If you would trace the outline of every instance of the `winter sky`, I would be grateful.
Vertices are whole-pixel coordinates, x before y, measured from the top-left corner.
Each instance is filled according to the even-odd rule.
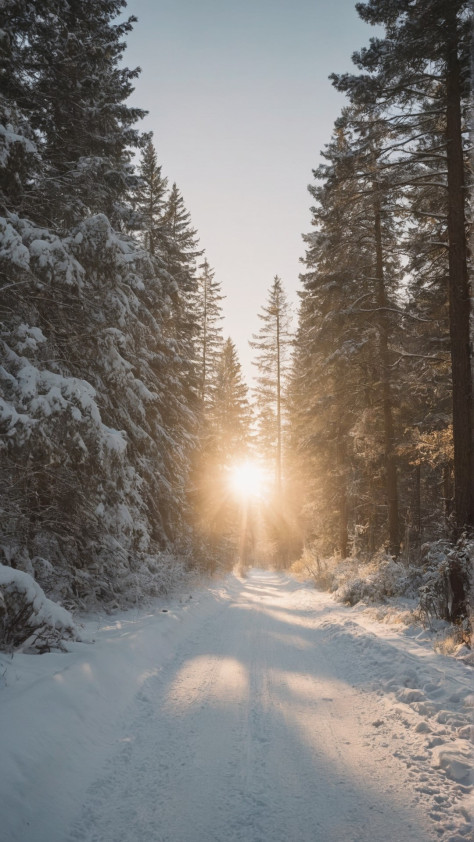
[[[127,11],[139,19],[128,38],[126,65],[143,68],[131,102],[150,111],[142,127],[152,131],[163,173],[178,183],[207,256],[226,295],[224,332],[236,343],[247,380],[254,373],[248,341],[259,326],[258,312],[263,305],[275,273],[281,277],[296,310],[300,259],[304,253],[301,234],[310,230],[308,184],[319,161],[319,150],[329,141],[334,121],[344,103],[344,97],[333,90],[328,74],[352,69],[351,53],[367,42],[375,32],[358,18],[353,0],[129,0]]]

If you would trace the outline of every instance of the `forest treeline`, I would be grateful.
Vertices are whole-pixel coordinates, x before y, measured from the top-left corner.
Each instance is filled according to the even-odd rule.
[[[385,31],[353,57],[359,73],[333,76],[333,83],[348,98],[310,187],[312,232],[306,234],[298,322],[294,335],[282,280],[276,275],[260,315],[261,328],[251,341],[258,373],[251,401],[233,342],[222,335],[222,288],[199,241],[180,189],[163,171],[153,137],[136,129],[145,112],[127,105],[138,71],[122,65],[127,36],[136,18],[123,18],[124,0],[10,0],[0,8],[1,83],[0,108],[0,281],[1,285],[0,450],[1,563],[31,575],[66,605],[124,604],[165,589],[180,566],[229,567],[240,555],[286,566],[308,546],[315,556],[371,556],[382,547],[392,557],[413,560],[424,542],[459,538],[474,525],[474,485],[468,239],[470,166],[467,126],[470,86],[469,3],[464,0],[374,0],[356,5],[361,18]],[[256,453],[270,466],[271,488],[264,503],[246,511],[245,534],[242,538],[242,510],[228,491],[230,466]],[[458,552],[441,572],[453,620],[467,613],[467,555]]]
[[[122,65],[125,40],[136,18],[123,19],[124,0],[26,2],[3,3],[0,13],[1,60],[0,141],[1,191],[1,357],[0,378],[2,563],[29,573],[66,604],[123,603],[166,588],[181,563],[213,565],[217,548],[210,550],[203,495],[211,472],[207,466],[219,456],[224,435],[227,452],[235,457],[246,449],[249,406],[235,346],[222,338],[221,288],[201,247],[179,188],[163,175],[151,136],[138,131],[135,124],[146,113],[126,104],[138,72]]]
[[[321,554],[372,554],[382,546],[391,555],[409,561],[419,558],[422,543],[442,538],[455,539],[474,526],[474,481],[472,413],[472,351],[470,335],[469,238],[471,163],[469,151],[469,122],[471,22],[469,4],[460,0],[374,1],[356,4],[361,19],[380,28],[367,46],[352,55],[358,73],[331,76],[334,86],[347,95],[347,103],[323,152],[323,163],[314,171],[312,221],[313,230],[305,236],[306,250],[294,364],[289,393],[289,470],[304,522],[304,532]],[[454,601],[453,614],[466,612],[467,566],[454,555],[444,568],[439,585]]]

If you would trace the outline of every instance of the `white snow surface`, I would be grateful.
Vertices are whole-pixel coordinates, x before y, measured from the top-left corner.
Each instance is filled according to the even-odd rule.
[[[349,608],[283,574],[253,569],[246,580],[234,576],[143,610],[86,619],[84,637],[95,642],[68,644],[68,653],[0,656],[0,842],[387,842],[465,842],[471,834],[473,669],[467,664],[436,652],[421,630],[378,622],[361,607]]]

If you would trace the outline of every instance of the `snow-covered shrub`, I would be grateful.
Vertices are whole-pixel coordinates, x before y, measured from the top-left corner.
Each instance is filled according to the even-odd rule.
[[[335,593],[337,599],[352,605],[362,601],[371,603],[382,602],[397,596],[415,596],[421,579],[421,574],[418,568],[408,567],[395,559],[384,551],[375,554],[369,562],[364,562],[355,557],[343,559],[333,557],[321,559],[312,548],[306,548],[301,558],[292,566],[292,572],[298,575],[309,575],[318,587]]]
[[[423,564],[423,579],[420,589],[420,613],[427,619],[435,618],[457,623],[466,626],[466,637],[468,633],[469,618],[470,610],[469,601],[472,590],[471,576],[474,558],[474,541],[461,537],[455,545],[445,540],[441,540],[422,546]]]
[[[119,604],[123,606],[146,602],[150,598],[167,595],[183,584],[189,574],[187,570],[185,562],[168,552],[163,552],[142,558],[136,572],[129,571],[118,584],[117,593],[120,597]]]
[[[353,605],[359,602],[382,602],[392,597],[404,595],[413,591],[414,579],[417,575],[415,570],[407,567],[389,555],[382,552],[375,556],[370,563],[358,566],[356,574],[348,577],[337,589],[336,595],[339,600]]]
[[[28,573],[0,564],[0,648],[10,650],[21,648],[24,651],[40,653],[56,649],[64,649],[64,641],[80,639],[80,634],[71,614],[65,609],[47,598],[41,588]]]
[[[292,565],[291,571],[294,575],[304,578],[308,577],[314,581],[316,587],[329,591],[333,590],[334,570],[337,563],[336,559],[321,559],[319,555],[315,549],[311,547],[304,547],[301,557]]]

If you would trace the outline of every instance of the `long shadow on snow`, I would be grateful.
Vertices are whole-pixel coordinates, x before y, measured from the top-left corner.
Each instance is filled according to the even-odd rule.
[[[417,814],[388,791],[391,783],[367,756],[371,778],[364,774],[364,757],[351,767],[344,746],[335,743],[326,715],[336,683],[341,698],[355,686],[364,689],[370,670],[360,670],[360,658],[370,656],[370,645],[363,649],[350,635],[338,637],[338,645],[328,650],[328,629],[303,623],[326,613],[324,606],[314,611],[287,607],[277,599],[283,588],[264,579],[261,585],[249,580],[235,598],[204,623],[193,639],[186,641],[182,655],[144,683],[129,716],[124,744],[95,786],[73,839],[81,840],[79,826],[97,829],[102,842],[227,842],[366,842],[386,842],[387,827],[397,827],[397,842],[427,842],[433,838],[418,821]],[[124,836],[107,836],[106,821],[101,836],[100,825],[105,808],[115,811]],[[233,634],[222,634],[223,616],[228,611]],[[337,667],[339,656],[349,673],[342,679]],[[325,731],[318,719],[318,710],[324,711]],[[312,673],[313,655],[317,665],[317,677]],[[299,589],[290,582],[286,592]],[[353,664],[347,656],[353,646]]]

